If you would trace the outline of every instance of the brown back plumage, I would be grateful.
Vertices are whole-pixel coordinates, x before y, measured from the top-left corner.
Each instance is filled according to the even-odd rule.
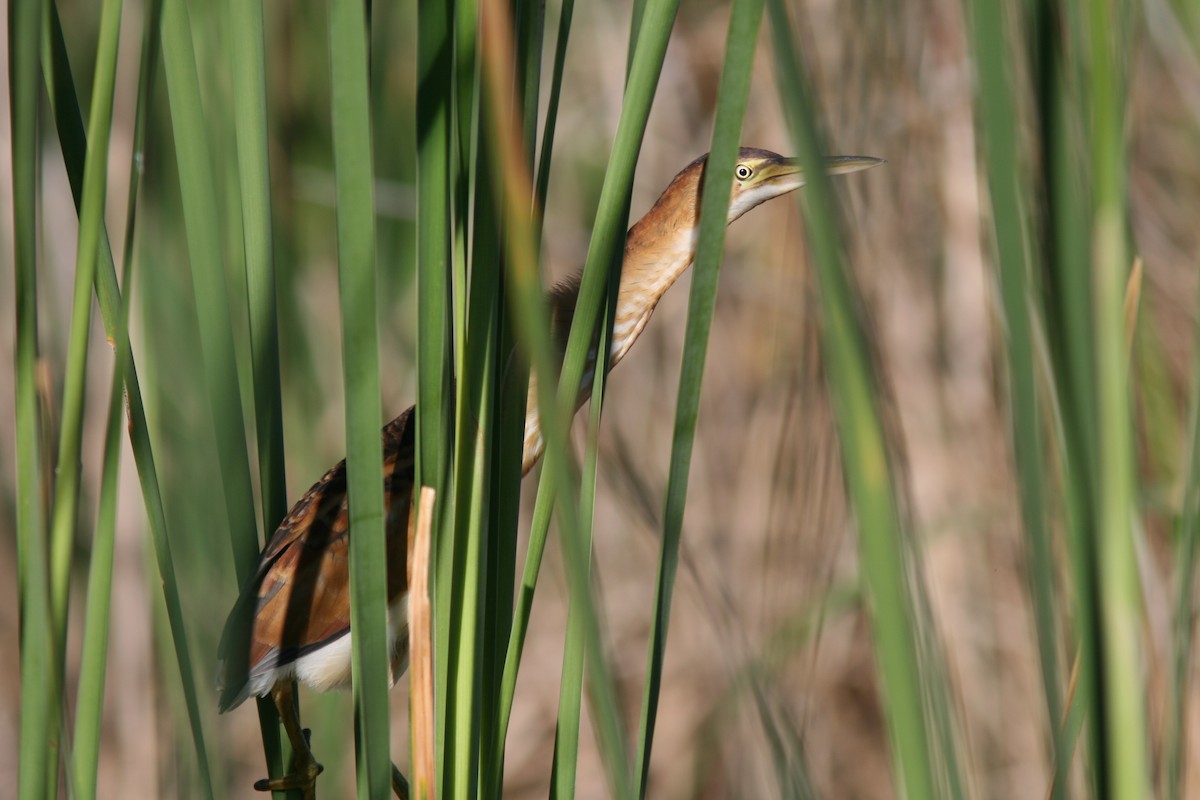
[[[319,649],[349,632],[349,517],[345,460],[333,467],[298,501],[270,538],[253,576],[243,591],[225,626],[220,645],[218,684],[221,712],[237,706],[246,698],[252,679]],[[383,428],[385,523],[389,603],[407,592],[407,534],[414,468],[415,409],[411,407]]]

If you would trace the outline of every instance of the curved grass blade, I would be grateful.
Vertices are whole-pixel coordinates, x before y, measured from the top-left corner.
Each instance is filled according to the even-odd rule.
[[[737,0],[732,9],[718,99],[710,157],[704,172],[702,195],[697,250],[690,297],[675,421],[655,597],[655,611],[651,623],[647,670],[639,739],[638,776],[641,797],[646,794],[674,583],[678,565],[680,543],[703,373],[727,223],[734,168],[748,94],[756,40],[763,13],[763,0]]]
[[[869,350],[841,253],[838,218],[834,217],[828,178],[820,168],[820,149],[806,77],[796,53],[785,8],[780,0],[772,0],[770,7],[777,76],[790,129],[808,176],[803,205],[818,284],[823,326],[822,344],[850,498],[857,518],[861,562],[892,745],[894,770],[898,782],[905,786],[908,798],[938,797],[932,734],[924,707],[925,688],[920,657],[922,636],[910,581],[909,556],[902,541],[905,534],[894,491]]]
[[[389,661],[386,651],[386,555],[384,537],[382,446],[378,428],[382,417],[376,311],[377,280],[375,260],[372,139],[370,128],[367,18],[361,0],[334,0],[330,8],[330,43],[334,148],[337,195],[337,232],[346,414],[347,483],[352,535],[350,545],[352,668],[358,750],[358,797],[384,797],[391,785],[387,689]]]
[[[39,438],[40,425],[36,384],[37,352],[37,198],[36,167],[38,159],[38,47],[44,8],[41,2],[31,1],[10,5],[8,35],[10,116],[12,128],[13,233],[16,317],[15,377],[17,493],[17,534],[20,610],[21,709],[17,791],[21,800],[41,800],[51,793],[51,776],[57,775],[57,748],[52,743],[58,721],[57,684],[54,673],[53,623],[41,493]]]

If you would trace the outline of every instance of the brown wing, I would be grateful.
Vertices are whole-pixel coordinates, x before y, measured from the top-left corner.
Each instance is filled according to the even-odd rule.
[[[328,471],[294,506],[265,546],[255,575],[242,592],[226,624],[221,644],[220,705],[223,712],[244,700],[250,678],[294,661],[346,634],[350,629],[349,556],[349,526],[345,460]],[[383,428],[385,524],[388,602],[393,602],[407,591],[407,531],[414,473],[414,415],[412,407]]]

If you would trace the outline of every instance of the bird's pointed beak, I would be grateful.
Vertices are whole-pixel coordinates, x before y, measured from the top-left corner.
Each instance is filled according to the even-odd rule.
[[[824,159],[826,173],[830,175],[842,175],[862,171],[886,163],[886,160],[880,158],[867,156],[833,156]]]
[[[823,159],[826,173],[832,176],[848,174],[865,170],[886,163],[884,159],[867,156],[832,156]],[[764,178],[773,180],[793,175],[803,176],[804,167],[800,158],[780,158],[764,166],[767,173]]]

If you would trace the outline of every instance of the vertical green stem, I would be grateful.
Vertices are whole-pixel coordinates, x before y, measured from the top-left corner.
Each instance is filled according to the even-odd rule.
[[[827,177],[821,167],[821,149],[813,119],[815,106],[792,40],[786,11],[781,0],[771,0],[770,9],[778,78],[791,131],[808,178],[803,206],[820,296],[823,350],[849,494],[857,521],[861,566],[870,612],[876,655],[893,750],[892,757],[897,783],[904,786],[909,798],[938,797],[930,724],[927,718],[920,652],[919,612],[914,601],[904,527],[898,509],[868,343],[857,310],[847,265],[843,262],[839,222],[834,213]]]
[[[232,82],[243,245],[253,372],[253,413],[256,431],[263,533],[266,540],[287,512],[280,370],[268,149],[265,35],[262,3],[258,0],[233,0],[227,5],[232,74],[239,77]],[[282,774],[287,759],[279,733],[277,711],[271,698],[257,698],[257,706],[269,775]],[[241,586],[257,563],[257,559],[235,562],[235,573]],[[250,555],[248,547],[238,555]]]
[[[93,89],[88,152],[85,162],[76,273],[75,298],[59,460],[59,483],[56,488],[53,535],[59,648],[65,644],[71,553],[77,514],[79,451],[82,423],[88,332],[90,328],[93,285],[99,252],[107,185],[107,161],[121,11],[121,0],[109,0],[103,7]],[[94,798],[96,779],[108,633],[116,507],[116,484],[119,468],[120,417],[124,370],[123,347],[119,343],[105,441],[100,507],[89,571],[88,596],[75,725],[74,766],[75,791],[83,798]],[[124,325],[118,335],[127,340]]]
[[[51,530],[51,570],[53,610],[55,619],[56,652],[61,660],[65,653],[70,572],[78,512],[81,446],[93,285],[106,197],[108,145],[111,128],[116,65],[122,7],[120,0],[106,0],[102,10],[89,120],[89,147],[84,170],[83,197],[77,252],[71,328],[64,386],[62,418]],[[65,665],[60,661],[56,670],[61,674]]]
[[[37,335],[36,166],[38,162],[38,50],[44,7],[42,2],[35,0],[9,5],[8,34],[10,117],[12,128],[13,211],[16,336],[15,368],[18,568],[20,614],[21,709],[17,789],[20,800],[40,800],[52,794],[49,782],[58,769],[56,728],[58,715],[52,632],[53,628],[40,476],[39,421],[36,379],[38,351]]]
[[[727,39],[725,63],[720,83],[711,152],[705,169],[696,258],[692,283],[677,405],[655,597],[655,609],[651,625],[637,770],[641,797],[646,793],[675,577],[678,569],[679,551],[707,345],[715,307],[715,299],[736,160],[748,93],[756,40],[763,13],[763,0],[737,0],[733,7]]]
[[[1139,627],[1141,598],[1133,536],[1135,513],[1132,478],[1134,469],[1124,297],[1129,262],[1124,239],[1125,161],[1123,138],[1123,87],[1119,85],[1117,40],[1118,16],[1110,1],[1094,0],[1088,9],[1091,59],[1090,94],[1092,119],[1091,166],[1094,179],[1092,253],[1094,261],[1093,292],[1099,438],[1097,513],[1097,584],[1099,588],[1102,638],[1105,748],[1110,798],[1145,798],[1150,791]]]
[[[1055,600],[1055,561],[1046,514],[1044,453],[1042,438],[1043,418],[1039,400],[1029,279],[1032,271],[1027,259],[1028,227],[1022,200],[1022,184],[1011,126],[1018,113],[1009,56],[1003,45],[1010,41],[1007,9],[1003,4],[984,1],[973,3],[971,18],[980,87],[977,105],[981,116],[988,168],[988,187],[993,211],[1001,295],[1006,324],[1012,423],[1012,439],[1029,559],[1043,685],[1052,748],[1054,798],[1066,797],[1068,760],[1061,736],[1063,710]]]
[[[350,544],[352,670],[358,737],[358,797],[380,798],[389,791],[391,776],[387,696],[389,659],[386,649],[386,563],[381,442],[378,427],[382,416],[376,311],[377,279],[376,274],[372,144],[370,130],[367,21],[362,0],[334,0],[330,9],[333,126],[337,197],[337,233],[343,338],[342,346],[346,405],[347,474],[351,537]]]

